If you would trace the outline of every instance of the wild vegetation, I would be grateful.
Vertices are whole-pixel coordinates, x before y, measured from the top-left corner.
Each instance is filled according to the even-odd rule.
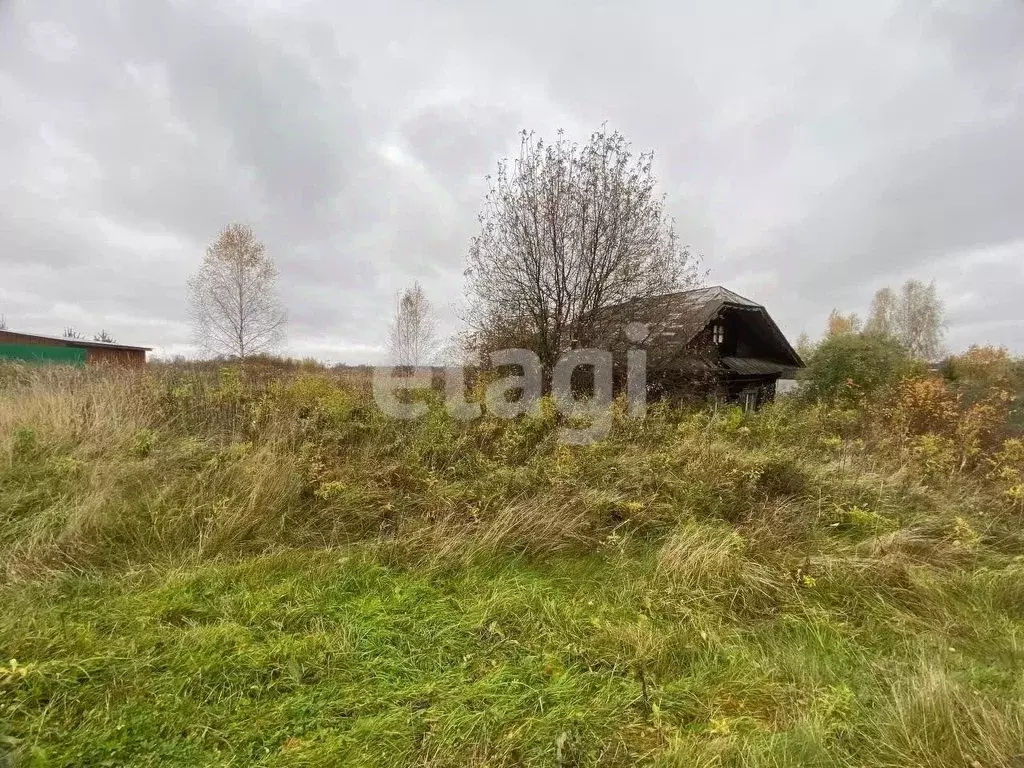
[[[639,420],[617,402],[610,438],[590,445],[566,445],[557,438],[562,419],[550,398],[518,418],[456,419],[438,391],[428,391],[426,415],[410,422],[389,417],[373,404],[367,371],[271,357],[285,331],[273,260],[247,226],[233,223],[212,244],[188,288],[197,342],[218,360],[164,362],[141,371],[0,368],[0,759],[28,765],[305,765],[1014,766],[1024,762],[1024,420],[1016,398],[1024,389],[1024,365],[1001,349],[973,348],[932,371],[924,361],[940,356],[945,321],[935,287],[916,281],[876,294],[867,323],[833,310],[824,341],[798,343],[808,365],[801,393],[751,414],[734,407],[656,403]],[[602,129],[583,145],[524,134],[519,158],[499,164],[467,256],[467,332],[448,343],[444,358],[482,362],[498,348],[521,345],[533,352],[548,375],[565,348],[605,343],[625,320],[665,321],[657,298],[700,283],[699,270],[657,195],[650,153],[635,154],[623,136]],[[407,367],[433,362],[440,352],[431,305],[417,283],[400,295],[387,343],[393,363]],[[482,401],[489,374],[477,370],[475,400]]]
[[[432,392],[428,416],[415,421],[389,420],[374,407],[365,382],[327,372],[248,364],[214,371],[167,366],[143,372],[11,368],[3,372],[0,393],[0,742],[17,763],[44,765],[315,765],[1010,766],[1024,751],[1024,443],[1013,427],[1015,362],[997,350],[973,350],[937,376],[907,365],[870,389],[859,384],[860,369],[839,353],[846,379],[746,415],[738,409],[653,405],[642,422],[618,409],[610,439],[588,446],[561,445],[554,408],[513,420],[455,421]]]

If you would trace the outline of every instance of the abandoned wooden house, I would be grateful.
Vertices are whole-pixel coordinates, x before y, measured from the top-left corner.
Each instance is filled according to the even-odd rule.
[[[739,404],[750,410],[774,399],[777,381],[781,378],[793,378],[804,363],[763,306],[721,286],[713,286],[639,300],[613,308],[609,316],[621,328],[625,322],[642,322],[648,326],[649,334],[644,344],[648,352],[648,382],[650,394],[656,397],[687,393]]]

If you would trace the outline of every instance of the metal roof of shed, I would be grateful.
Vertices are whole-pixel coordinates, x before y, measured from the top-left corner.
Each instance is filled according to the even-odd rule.
[[[781,374],[795,372],[796,366],[782,364],[777,362],[756,358],[748,358],[729,356],[723,356],[720,363],[726,368],[740,375],[751,375],[755,376]]]
[[[94,341],[64,337],[22,332],[5,329],[0,331],[0,341],[2,341],[5,334],[10,334],[27,339],[36,339],[43,341],[59,342],[66,346],[86,348],[93,348],[116,349],[134,351],[151,351],[153,348],[147,347]]]

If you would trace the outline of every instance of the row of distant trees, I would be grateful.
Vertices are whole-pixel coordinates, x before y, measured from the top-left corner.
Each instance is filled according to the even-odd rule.
[[[886,286],[875,293],[866,322],[856,313],[843,314],[834,308],[828,317],[824,338],[828,339],[847,334],[864,334],[888,339],[898,344],[913,358],[924,360],[935,360],[942,356],[946,325],[944,304],[939,296],[934,281],[927,283],[909,278],[898,292]],[[798,352],[806,359],[813,355],[816,346],[806,333],[800,335],[797,346]]]
[[[452,343],[454,356],[477,355],[497,347],[519,346],[533,350],[548,371],[568,346],[589,344],[600,332],[603,312],[611,307],[693,287],[700,281],[696,261],[675,233],[674,224],[656,190],[652,153],[635,154],[622,134],[601,129],[582,144],[568,141],[562,134],[550,145],[532,133],[522,133],[519,156],[502,161],[490,183],[479,218],[480,231],[470,244],[466,274],[466,309],[463,318],[469,331]],[[287,317],[275,293],[276,270],[264,247],[246,225],[232,223],[207,250],[198,272],[189,281],[190,312],[198,344],[209,353],[239,358],[272,350],[282,339]],[[418,365],[436,359],[440,349],[436,317],[420,284],[400,292],[386,342],[391,359],[399,365]]]
[[[62,335],[65,338],[79,340],[86,340],[86,336],[73,327],[66,327]],[[117,341],[104,329],[98,333],[94,334],[92,340],[98,342],[114,344]]]
[[[518,157],[501,161],[487,191],[479,217],[480,230],[469,246],[466,273],[466,332],[448,343],[447,357],[476,357],[503,346],[532,349],[548,371],[567,347],[591,345],[600,334],[609,309],[698,286],[701,278],[696,260],[678,238],[655,184],[652,153],[635,154],[622,134],[601,129],[581,144],[566,140],[561,132],[552,144],[523,131]],[[198,271],[188,281],[190,315],[198,345],[210,354],[241,359],[274,350],[284,338],[287,316],[276,291],[277,270],[264,245],[245,224],[233,223],[226,227],[207,249]],[[909,279],[898,292],[885,287],[875,295],[867,321],[832,310],[825,337],[862,332],[895,340],[915,358],[934,359],[941,353],[945,325],[943,306],[934,284]],[[436,360],[441,350],[436,315],[419,283],[399,293],[386,344],[389,355],[397,365],[418,365]],[[804,333],[797,348],[808,357],[815,347]],[[105,330],[93,337],[98,341],[114,341]],[[64,336],[82,338],[74,328],[67,328]]]
[[[208,247],[199,269],[188,281],[190,313],[197,344],[212,355],[241,359],[275,350],[283,338],[288,317],[276,294],[277,270],[263,243],[255,237],[251,227],[235,222],[224,229],[213,244]],[[399,295],[387,342],[389,354],[397,365],[417,365],[435,358],[439,348],[436,315],[421,286],[417,283]]]
[[[595,343],[608,309],[698,286],[701,278],[697,261],[679,239],[656,188],[652,153],[635,154],[622,134],[601,129],[582,144],[569,141],[560,133],[553,144],[523,131],[518,157],[501,161],[486,194],[479,217],[480,231],[471,242],[467,259],[464,321],[467,331],[445,344],[445,358],[477,358],[496,348],[519,347],[533,350],[548,371],[566,348]],[[244,224],[230,224],[207,250],[198,272],[189,281],[190,310],[198,344],[210,354],[241,358],[274,350],[283,337],[287,316],[276,294],[276,269],[264,246]],[[867,319],[833,310],[829,317],[824,339],[846,334],[864,334],[893,341],[915,359],[933,360],[941,356],[945,329],[944,307],[934,284],[911,279],[898,290],[886,287],[875,294]],[[385,343],[390,358],[397,365],[414,366],[436,361],[442,350],[436,315],[420,283],[399,292]],[[809,359],[816,347],[805,333],[798,342],[798,351]]]
[[[910,278],[898,291],[885,286],[875,294],[866,322],[855,313],[844,314],[834,309],[828,318],[824,339],[813,345],[804,333],[798,343],[798,350],[808,366],[800,373],[805,382],[804,394],[817,399],[843,399],[857,401],[864,396],[890,388],[903,379],[921,374],[944,354],[945,312],[934,282],[928,283]],[[972,348],[967,357],[973,360],[976,356]],[[1006,358],[1006,350],[998,350],[999,354]]]

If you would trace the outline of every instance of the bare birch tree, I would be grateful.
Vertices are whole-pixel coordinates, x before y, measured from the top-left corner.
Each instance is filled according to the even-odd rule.
[[[945,328],[944,307],[938,295],[934,281],[926,284],[918,280],[908,280],[902,288],[897,310],[897,318],[898,338],[911,355],[918,358],[929,360],[935,359],[941,355]]]
[[[480,233],[471,242],[466,273],[469,308],[467,319],[483,349],[514,345],[534,350],[546,371],[551,371],[560,354],[573,345],[588,346],[607,329],[597,328],[606,309],[697,286],[698,276],[688,249],[679,242],[661,197],[656,194],[651,153],[634,154],[628,141],[619,133],[600,130],[582,145],[568,141],[561,132],[551,145],[524,130],[518,159],[501,161],[479,215]]]
[[[888,287],[880,289],[874,297],[866,331],[895,338],[913,357],[931,360],[941,356],[945,330],[944,307],[933,281],[926,284],[919,280],[911,279],[905,282],[898,295]]]
[[[886,287],[877,291],[873,298],[868,320],[865,327],[865,332],[886,336],[894,336],[896,332],[897,314],[897,298],[890,288]]]
[[[247,225],[232,223],[222,231],[215,242],[208,247],[199,270],[189,281],[190,312],[197,344],[208,353],[242,359],[251,355],[273,350],[282,340],[287,317],[279,302],[276,290],[276,269],[264,247]]]
[[[434,358],[438,352],[439,342],[436,331],[436,318],[432,306],[418,282],[398,294],[396,312],[389,330],[387,342],[387,349],[393,364],[401,366],[418,366],[435,362]]]

